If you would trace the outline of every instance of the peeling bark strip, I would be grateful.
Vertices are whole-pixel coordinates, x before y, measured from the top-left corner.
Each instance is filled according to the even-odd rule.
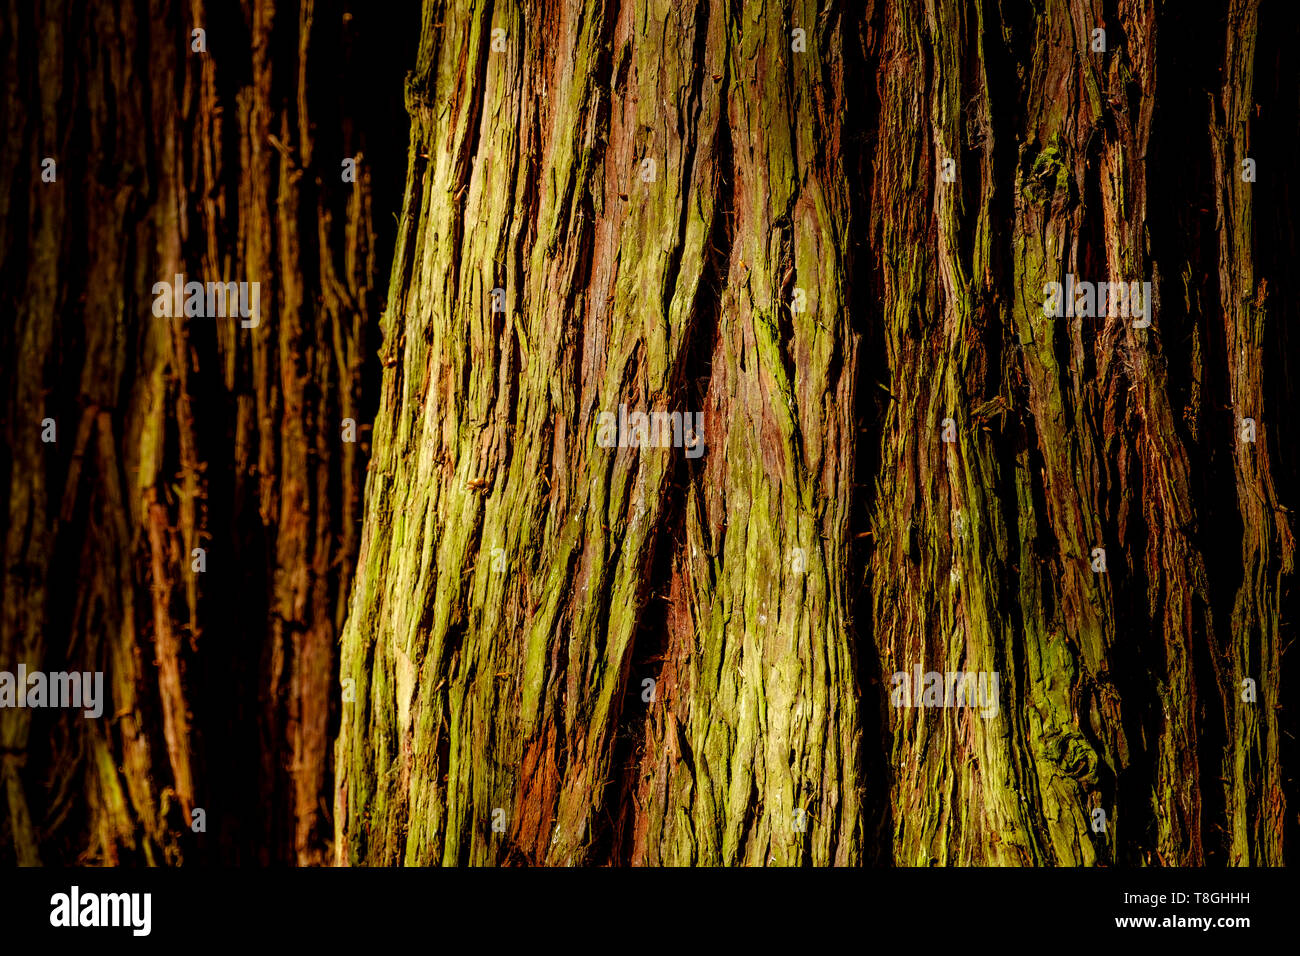
[[[362,388],[380,259],[372,207],[370,162],[383,155],[384,98],[400,107],[400,67],[383,70],[402,31],[349,2],[41,2],[8,4],[0,28],[6,75],[1,109],[9,144],[0,163],[0,264],[7,320],[0,329],[5,453],[0,471],[5,500],[0,665],[107,671],[109,701],[102,720],[85,720],[0,709],[0,861],[35,863],[319,862],[325,858],[331,824],[323,808],[337,698],[335,650],[357,547],[364,446],[340,441],[342,419],[367,420]],[[342,181],[341,161],[363,154],[354,183]],[[193,308],[181,280],[203,283]],[[205,810],[207,831],[193,832],[193,810]],[[41,442],[46,417],[56,424],[55,442]]]
[[[1295,99],[1296,72],[1280,69],[1262,102],[1255,2],[1224,0],[1219,20],[1145,2],[899,0],[851,10],[800,3],[657,2],[429,3],[407,96],[412,128],[410,167],[384,326],[385,369],[361,552],[340,664],[357,697],[345,703],[336,756],[336,861],[355,864],[576,863],[1280,863],[1295,829],[1284,813],[1295,753],[1281,736],[1289,692],[1281,677],[1295,544],[1272,462],[1297,460],[1283,443],[1294,353],[1271,313],[1250,214],[1255,188],[1237,175],[1255,124],[1286,123],[1259,108]],[[597,423],[621,410],[702,413],[706,452],[697,462],[651,441],[597,441]],[[890,674],[988,675],[997,707],[889,706]],[[1047,300],[1052,282],[1090,296],[1059,310]],[[1244,444],[1227,411],[1266,425]],[[1263,42],[1274,59],[1296,35],[1280,27]],[[1267,262],[1277,272],[1296,246],[1290,231]],[[1284,153],[1263,160],[1276,182],[1290,162]]]

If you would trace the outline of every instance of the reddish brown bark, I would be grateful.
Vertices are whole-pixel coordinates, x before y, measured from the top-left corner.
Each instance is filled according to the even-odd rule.
[[[361,398],[383,257],[371,188],[374,159],[391,160],[403,134],[383,128],[399,101],[402,18],[354,4],[176,2],[79,4],[53,1],[9,6],[0,29],[6,64],[4,115],[9,145],[0,169],[0,186],[8,200],[0,246],[9,315],[3,346],[7,506],[0,666],[106,671],[112,707],[99,721],[32,711],[0,711],[5,791],[0,857],[35,862],[321,861],[330,824],[322,811],[336,698],[334,649],[355,557],[367,411]],[[238,318],[155,317],[153,284],[181,273],[196,281],[259,281],[263,292],[261,322],[246,329]],[[360,444],[341,441],[343,419],[361,422]],[[342,181],[343,158],[360,157],[355,184]],[[41,443],[41,421],[57,422],[57,442]],[[41,160],[56,160],[57,180],[43,183]],[[195,809],[206,812],[206,832],[191,830]],[[192,570],[197,548],[205,550],[206,571]]]

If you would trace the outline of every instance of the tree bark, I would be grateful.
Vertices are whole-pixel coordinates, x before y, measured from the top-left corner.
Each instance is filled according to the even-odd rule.
[[[1250,211],[1255,188],[1288,203],[1279,152],[1254,184],[1238,175],[1257,123],[1279,148],[1293,135],[1279,111],[1296,90],[1293,70],[1271,68],[1294,28],[1260,32],[1253,0],[1224,2],[1222,21],[1147,2],[899,0],[853,11],[798,2],[426,4],[417,71],[407,87],[413,149],[384,331],[386,358],[360,561],[340,664],[358,692],[344,707],[337,754],[336,860],[354,863],[858,863],[937,864],[1280,863],[1288,840],[1281,654],[1295,545],[1273,461],[1295,462],[1284,438],[1292,353],[1262,275]],[[620,409],[702,411],[706,453],[600,446],[600,414]],[[1071,275],[1094,282],[1151,282],[1150,327],[1134,316],[1045,318],[1046,285]],[[895,675],[915,669],[998,674],[998,711],[894,706]],[[1255,443],[1238,440],[1245,417],[1259,425]]]
[[[352,4],[128,2],[85,4],[47,1],[8,5],[0,31],[6,66],[3,122],[10,145],[0,166],[0,190],[6,202],[0,249],[8,314],[0,349],[5,394],[4,551],[0,669],[105,671],[109,701],[102,717],[17,709],[0,710],[0,770],[4,783],[0,854],[23,863],[319,862],[328,848],[330,821],[322,810],[337,703],[335,647],[355,557],[366,443],[342,441],[342,420],[366,421],[367,316],[377,311],[376,279],[386,254],[377,239],[370,164],[401,139],[382,127],[400,77],[389,64],[400,22]],[[188,280],[261,283],[261,321],[154,315],[154,282]],[[355,184],[342,181],[343,158],[361,158]],[[42,179],[44,157],[56,161],[54,182]],[[55,442],[41,441],[45,419],[55,422]],[[203,549],[207,569],[197,572],[193,549]]]
[[[1297,840],[1292,511],[1297,455],[1295,285],[1296,23],[1261,0],[1215,0],[1208,9],[1158,0],[471,0],[409,4],[30,0],[3,13],[0,270],[3,419],[0,668],[105,671],[105,716],[0,707],[0,859],[22,862],[704,865],[1282,865]],[[260,281],[261,322],[153,315],[154,282]],[[1052,283],[1151,284],[1138,313],[1051,314]],[[927,698],[925,673],[998,679],[990,699]],[[382,207],[400,208],[390,266]]]
[[[1251,195],[1259,186],[1242,180],[1254,103],[1256,2],[1225,3],[1226,22],[1148,3],[1099,4],[1056,0],[1034,13],[1012,3],[889,5],[881,32],[885,59],[908,65],[881,82],[882,134],[874,190],[890,379],[871,570],[876,640],[882,660],[1002,672],[1002,719],[948,721],[949,711],[891,710],[890,800],[884,810],[900,863],[1047,863],[1280,864],[1283,858],[1284,777],[1279,756],[1281,605],[1293,566],[1294,539],[1270,472],[1293,355],[1281,348],[1266,390],[1265,341],[1287,341],[1265,318],[1266,285],[1252,279]],[[1043,319],[1045,285],[1068,274],[1103,282],[1151,280],[1155,305],[1150,329],[1127,317]],[[1295,76],[1282,70],[1267,98],[1285,103]],[[959,440],[935,442],[936,422],[951,417]],[[1258,441],[1241,441],[1242,419],[1261,421]],[[1222,58],[1201,56],[1213,22]],[[937,176],[946,157],[955,160],[955,183]],[[1237,476],[1235,495],[1222,479],[1229,460]],[[1246,677],[1259,684],[1259,699],[1246,702]],[[1196,217],[1185,207],[1213,194]]]
[[[644,811],[627,833],[633,860],[649,862],[855,862],[860,852],[856,709],[847,615],[847,524],[856,343],[846,302],[848,205],[839,141],[845,108],[843,77],[829,57],[843,43],[838,17],[819,19],[812,4],[747,13],[720,3],[547,5],[541,17],[508,5],[426,6],[418,69],[408,86],[413,154],[386,320],[386,370],[367,500],[369,518],[341,666],[358,680],[357,702],[343,705],[336,818],[340,859],[384,863],[589,862],[611,802],[619,734],[643,735],[631,797]],[[597,447],[596,420],[625,406],[629,412],[703,412],[703,454]],[[637,661],[638,630],[653,616],[662,653]],[[646,676],[661,683],[648,713],[627,700]],[[807,54],[789,52],[788,18],[808,24]],[[783,307],[797,285],[806,286],[806,312]],[[819,827],[795,833],[796,810],[819,818]],[[791,548],[803,548],[803,574],[788,573]],[[504,290],[504,312],[492,310],[491,289]]]

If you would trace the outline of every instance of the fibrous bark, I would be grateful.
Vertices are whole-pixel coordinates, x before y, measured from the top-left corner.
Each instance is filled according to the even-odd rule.
[[[1280,597],[1292,567],[1293,539],[1270,475],[1270,439],[1241,440],[1241,422],[1275,400],[1264,391],[1265,285],[1252,279],[1251,183],[1243,180],[1252,97],[1256,3],[1231,3],[1226,25],[1152,3],[957,4],[889,5],[882,28],[884,59],[914,68],[881,81],[882,136],[875,191],[891,374],[872,565],[876,636],[882,659],[1001,671],[1003,720],[949,719],[950,711],[894,711],[891,801],[894,860],[905,863],[1281,863],[1283,783],[1278,751]],[[1052,319],[1043,316],[1045,285],[1069,274],[1102,282],[1149,280],[1155,292],[1150,329],[1127,317]],[[1210,77],[1179,47],[1210,35],[1223,28],[1224,70],[1208,96],[1194,89]],[[1230,460],[1237,473],[1235,508],[1216,499],[1220,469]],[[1218,217],[1187,220],[1185,206],[1213,189]],[[937,421],[952,417],[959,440],[936,442]],[[1239,564],[1214,553],[1241,537]],[[954,184],[938,176],[945,157],[956,160]],[[1245,678],[1259,683],[1259,699],[1246,702]],[[1164,177],[1186,190],[1150,189]],[[1222,362],[1231,369],[1222,384],[1211,379]],[[1210,575],[1215,560],[1230,566],[1231,574]],[[1097,548],[1105,550],[1106,572],[1095,570]]]
[[[374,69],[376,36],[394,32],[355,4],[155,2],[49,3],[9,4],[0,28],[6,66],[3,121],[10,144],[0,165],[0,256],[8,320],[0,334],[6,456],[0,479],[6,495],[0,669],[104,671],[110,699],[100,720],[65,711],[0,711],[0,769],[4,782],[0,853],[19,862],[317,861],[328,844],[329,820],[322,811],[337,702],[335,648],[356,552],[365,443],[343,441],[343,419],[366,420],[362,390],[380,261],[368,155],[404,132],[375,134],[386,112],[379,88],[400,108],[400,73]],[[192,281],[260,282],[261,321],[155,315],[153,286],[178,274]],[[356,182],[343,182],[342,160],[359,158]],[[55,442],[41,441],[45,419],[55,422]],[[43,178],[45,157],[55,160],[56,179]]]
[[[646,724],[629,797],[644,811],[628,833],[634,860],[650,862],[855,862],[860,852],[854,678],[846,615],[855,343],[846,306],[848,203],[839,139],[844,107],[840,20],[806,4],[747,10],[726,3],[590,4],[427,6],[417,72],[409,84],[412,162],[386,321],[387,369],[367,497],[369,518],[343,655],[343,675],[358,677],[357,703],[343,706],[336,819],[341,859],[375,862],[586,862],[613,805],[614,753],[621,723]],[[680,450],[599,448],[595,423],[623,405],[630,411],[703,412],[703,457]],[[633,669],[639,627],[650,613],[662,618],[658,667]],[[808,53],[791,51],[789,23],[806,24]],[[643,677],[659,680],[651,709],[636,708]],[[794,286],[808,290],[805,311],[787,308]],[[801,574],[789,572],[791,548],[803,549]],[[491,289],[504,289],[504,312],[492,311]],[[796,810],[819,821],[798,833]]]
[[[1185,4],[1147,0],[428,0],[410,4],[30,0],[5,11],[0,281],[10,322],[0,326],[6,457],[0,665],[106,671],[111,711],[99,722],[52,711],[0,710],[0,855],[23,863],[224,860],[362,864],[1283,864],[1296,838],[1294,682],[1286,665],[1294,606],[1295,284],[1296,24],[1261,0]],[[174,277],[263,283],[261,322],[153,316],[151,284]],[[1051,283],[1150,284],[1139,314],[1048,314]],[[930,706],[918,685],[900,707],[899,676],[996,675],[995,706]],[[657,431],[610,445],[608,423],[645,413]],[[381,236],[389,205],[398,216],[391,262]],[[340,160],[361,154],[356,184],[341,181]]]
[[[1291,360],[1257,271],[1251,183],[1238,175],[1259,106],[1256,3],[1223,3],[1224,22],[1148,2],[910,0],[855,9],[799,3],[575,2],[426,4],[417,71],[408,84],[412,163],[385,321],[386,367],[360,564],[341,662],[359,692],[345,707],[337,754],[336,859],[356,863],[942,863],[1280,863],[1284,849],[1283,633],[1294,542],[1274,470]],[[619,409],[703,412],[706,453],[601,447],[598,416]],[[914,670],[997,673],[998,711],[893,706],[893,675]],[[1046,317],[1046,286],[1069,275],[1092,282],[1150,282],[1149,326],[1128,315]],[[1279,71],[1267,99],[1295,96],[1294,73]],[[1260,425],[1254,443],[1240,440],[1242,418]]]

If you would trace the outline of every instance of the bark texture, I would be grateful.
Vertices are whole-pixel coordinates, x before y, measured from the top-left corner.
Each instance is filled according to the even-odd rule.
[[[1299,26],[1283,4],[1254,0],[424,0],[420,3],[27,0],[4,9],[0,247],[3,543],[0,669],[105,670],[111,698],[100,721],[61,711],[0,709],[0,860],[36,862],[279,862],[366,865],[1283,865],[1298,839],[1293,669],[1296,307]],[[151,286],[174,277],[263,283],[262,321],[153,317]],[[1138,314],[1045,315],[1050,283],[1151,284]],[[897,679],[927,672],[997,675],[994,699],[944,707]],[[361,154],[356,184],[340,181],[340,161]]]
[[[430,3],[407,96],[412,125],[411,163],[384,328],[386,360],[361,555],[340,665],[358,692],[344,707],[337,753],[336,860],[355,863],[1281,864],[1291,840],[1283,665],[1295,542],[1278,469],[1295,467],[1287,420],[1293,352],[1276,294],[1294,240],[1286,175],[1297,77],[1282,58],[1296,28],[1260,18],[1255,0],[1226,0],[1209,12],[1153,2],[901,0],[855,8],[797,2]],[[706,450],[601,447],[599,415],[628,411],[701,410]],[[914,670],[997,673],[999,709],[895,707],[893,675]],[[1045,317],[1046,285],[1077,281],[1151,283],[1150,327],[1127,315]],[[1274,202],[1265,235],[1251,216],[1261,195]]]
[[[887,4],[879,21],[883,61],[906,65],[882,75],[880,143],[873,190],[873,240],[881,256],[890,396],[884,423],[871,571],[876,645],[882,661],[925,661],[923,670],[996,670],[1002,674],[1002,714],[988,723],[965,711],[891,710],[890,798],[885,811],[896,863],[1048,863],[1279,864],[1283,862],[1285,785],[1280,759],[1282,605],[1293,566],[1293,534],[1272,475],[1293,359],[1280,326],[1268,324],[1267,281],[1254,275],[1253,190],[1282,189],[1283,171],[1244,182],[1252,123],[1264,124],[1252,77],[1268,76],[1270,105],[1294,96],[1294,74],[1275,61],[1257,60],[1258,3],[1224,3],[1220,18],[1159,3]],[[1044,286],[1068,274],[1094,282],[1152,281],[1152,327],[1121,317],[1045,319]],[[958,440],[939,444],[933,437],[942,419],[951,419]],[[1258,439],[1242,440],[1247,417],[1259,424]],[[954,159],[955,181],[940,177],[945,157]]]
[[[366,442],[343,442],[342,419],[366,420],[362,391],[380,261],[367,151],[403,137],[384,130],[383,88],[400,113],[400,71],[377,69],[376,38],[403,49],[386,16],[350,12],[357,4],[168,2],[48,3],[7,4],[0,30],[6,68],[2,121],[9,145],[0,164],[0,252],[6,320],[0,332],[0,379],[4,384],[4,545],[0,669],[105,671],[107,704],[100,720],[71,711],[0,710],[0,856],[21,863],[317,862],[325,853],[331,828],[324,799],[337,706],[335,649],[357,548]],[[182,273],[187,281],[258,281],[261,286],[261,322],[245,329],[238,318],[155,317],[153,285]],[[356,183],[342,182],[341,159],[361,154]],[[55,160],[57,180],[42,179],[44,157]],[[41,441],[46,419],[53,421],[55,442]],[[206,569],[197,572],[193,549],[204,549]]]
[[[854,672],[848,625],[847,509],[851,482],[855,347],[846,300],[848,203],[839,139],[845,110],[839,17],[818,18],[814,5],[746,11],[720,3],[427,5],[419,61],[406,93],[412,116],[411,167],[385,323],[386,369],[367,499],[370,514],[343,652],[343,676],[358,679],[357,702],[343,705],[337,805],[340,859],[388,863],[582,862],[591,859],[618,775],[638,773],[627,795],[645,810],[626,834],[634,859],[649,862],[856,862],[861,851]],[[704,455],[691,461],[682,450],[598,448],[597,416],[620,407],[642,412],[703,411]],[[656,617],[657,661],[634,666],[639,629]],[[625,700],[644,676],[662,680],[649,713]],[[790,52],[789,17],[808,25],[808,54]],[[614,754],[621,731],[645,737],[636,753]],[[805,312],[784,308],[796,284],[810,290]],[[818,816],[819,826],[795,833],[796,809]],[[805,549],[805,573],[787,572],[792,547]],[[492,289],[504,292],[503,311],[492,310]]]

